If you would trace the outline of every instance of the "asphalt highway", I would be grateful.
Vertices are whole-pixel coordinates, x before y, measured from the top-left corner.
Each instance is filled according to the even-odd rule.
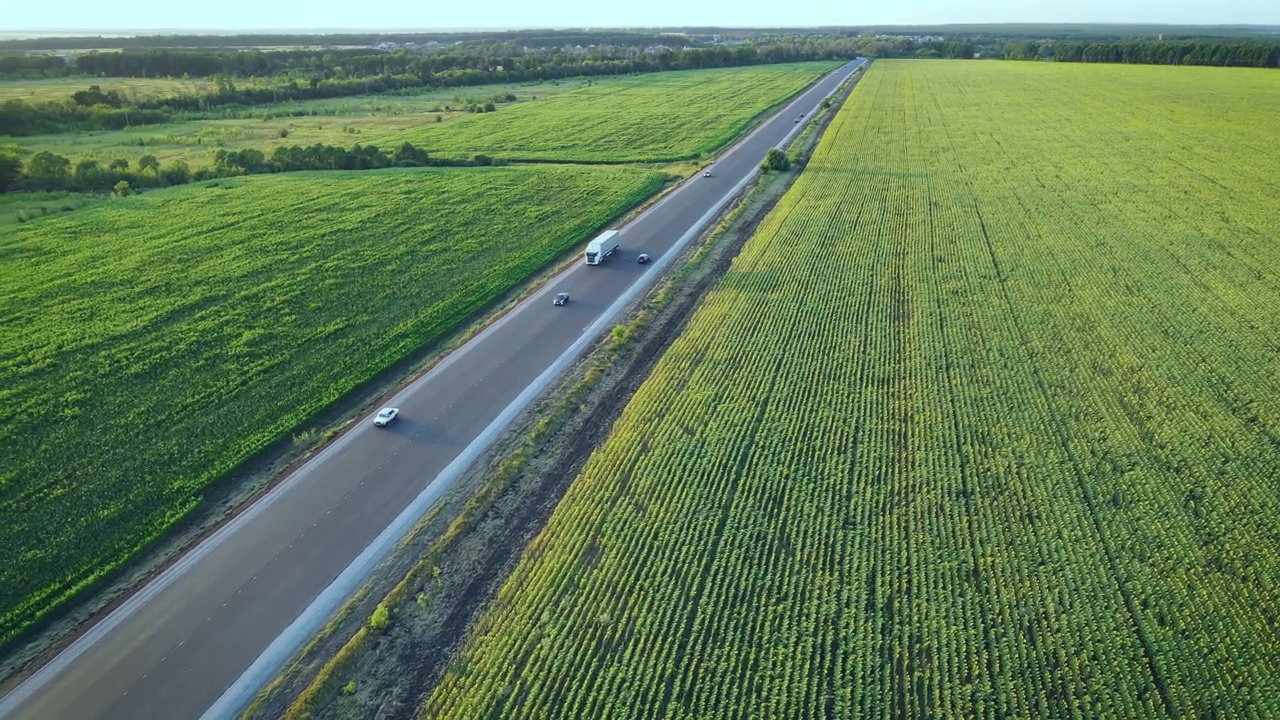
[[[561,366],[567,354],[584,346],[585,334],[609,328],[606,310],[616,310],[622,296],[660,272],[677,241],[689,237],[757,167],[766,152],[795,130],[797,113],[809,115],[861,62],[852,63],[823,78],[711,165],[713,177],[696,176],[621,230],[621,249],[599,266],[574,265],[387,403],[401,408],[400,417],[386,429],[373,427],[371,413],[237,519],[197,547],[0,702],[0,716],[44,720],[173,720],[228,715],[243,708],[243,690],[255,690],[280,663],[263,662],[270,654],[291,651],[303,640],[284,631],[311,630],[302,619],[326,609],[317,598],[333,596],[341,582],[359,576],[357,558],[377,559],[365,552],[413,508],[443,493],[458,466],[493,440],[494,427],[540,377]],[[551,304],[556,292],[569,292],[572,300],[562,308]],[[649,253],[656,262],[639,266],[636,255]]]

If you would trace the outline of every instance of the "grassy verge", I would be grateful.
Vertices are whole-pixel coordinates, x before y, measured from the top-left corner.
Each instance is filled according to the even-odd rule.
[[[684,320],[794,178],[794,172],[764,176],[699,244],[685,251],[685,262],[633,309],[626,323],[620,324],[531,410],[523,415],[441,503],[437,505],[367,583],[256,700],[244,716],[254,718],[409,716],[441,675],[468,628],[531,539],[535,536],[573,478],[668,344],[679,334]],[[792,153],[802,164],[835,109],[817,114],[791,144]]]

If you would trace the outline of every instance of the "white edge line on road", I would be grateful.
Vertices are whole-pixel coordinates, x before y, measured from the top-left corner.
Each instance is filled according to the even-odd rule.
[[[661,275],[661,271],[759,172],[758,168],[752,170],[722,197],[653,264],[653,271],[643,274],[590,325],[588,331],[582,335],[527,387],[451,462],[423,490],[360,554],[263,652],[223,693],[202,716],[200,720],[226,720],[240,712],[264,684],[277,674],[293,653],[326,622],[331,615],[349,598],[383,557],[404,537],[435,502],[489,447],[510,422],[562,374],[638,295]],[[775,148],[785,144],[804,124],[798,124]]]
[[[243,686],[252,671],[261,671],[268,654],[282,650],[277,646],[305,620],[319,624],[310,618],[315,608],[324,600],[337,606],[328,596],[332,590],[373,552],[381,557],[392,544],[379,548],[379,544],[412,510],[422,514],[445,488],[433,489],[443,479],[447,488],[462,471],[454,469],[459,460],[488,447],[504,426],[538,394],[564,369],[643,288],[647,287],[671,260],[733,196],[737,194],[759,170],[752,170],[665,253],[653,262],[653,272],[643,273],[626,293],[615,301],[564,354],[529,386],[447,467],[427,487],[366,549],[266,650],[202,717],[227,717],[239,710],[238,706],[223,716],[212,714],[218,708],[231,708],[226,701],[233,690],[243,694]],[[301,482],[314,467],[353,441],[364,429],[357,425],[341,435],[256,502],[216,531],[155,578],[0,700],[0,718],[13,713],[32,695],[145,604],[163,591],[239,529],[267,510],[282,496]],[[514,311],[501,317],[444,358],[429,371],[394,396],[389,404],[415,392],[478,345],[480,340],[495,331],[515,315]],[[630,224],[661,207],[671,195],[640,214]],[[766,123],[735,144],[735,148],[747,142],[765,127]],[[575,264],[553,279],[557,280],[579,269]],[[291,650],[280,659],[269,659],[277,667],[286,660]],[[801,126],[797,126],[784,137],[786,143]],[[549,291],[551,282],[534,296],[539,297]],[[428,502],[427,508],[417,508],[425,498]],[[836,86],[853,74],[852,69]],[[400,533],[407,532],[411,522]]]

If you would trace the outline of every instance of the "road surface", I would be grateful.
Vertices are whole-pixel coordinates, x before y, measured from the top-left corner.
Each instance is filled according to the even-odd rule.
[[[400,535],[492,441],[501,425],[612,322],[610,316],[666,265],[678,243],[687,242],[753,173],[766,152],[801,127],[793,121],[801,111],[807,115],[861,64],[860,60],[826,76],[713,164],[713,178],[695,177],[621,230],[622,249],[600,266],[575,265],[388,402],[401,408],[401,417],[385,430],[365,418],[242,515],[201,544],[0,702],[0,716],[44,720],[177,720],[234,715]],[[560,291],[572,293],[568,305],[555,308],[550,300]],[[654,257],[649,265],[635,263],[640,251]]]

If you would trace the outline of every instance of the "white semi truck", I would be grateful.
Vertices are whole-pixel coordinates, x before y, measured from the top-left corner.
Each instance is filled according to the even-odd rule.
[[[588,243],[585,253],[585,261],[587,265],[598,265],[607,257],[619,249],[620,245],[619,230],[608,230]]]

